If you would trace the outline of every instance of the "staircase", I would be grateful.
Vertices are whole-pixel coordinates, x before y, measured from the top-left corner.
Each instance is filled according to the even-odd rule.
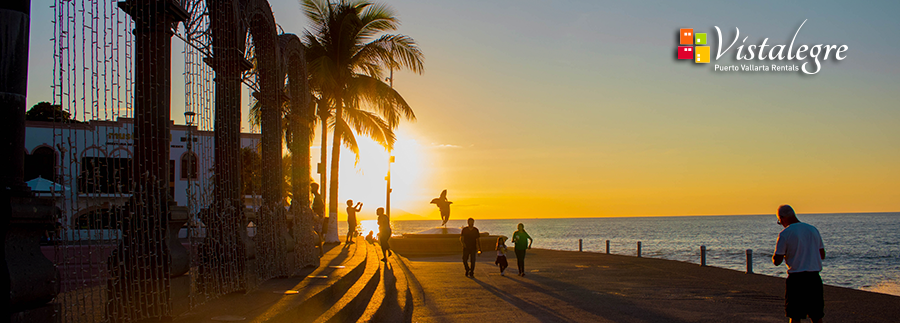
[[[383,263],[380,245],[368,243],[359,237],[354,244],[333,246],[321,259],[320,266],[304,277],[275,279],[262,283],[258,289],[249,293],[223,296],[174,319],[174,322],[323,322],[410,322],[412,317],[413,301],[409,278],[411,274],[401,258],[395,254]]]

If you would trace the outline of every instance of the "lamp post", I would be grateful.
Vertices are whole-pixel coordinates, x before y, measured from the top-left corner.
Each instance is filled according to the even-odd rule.
[[[390,219],[391,201],[391,195],[392,191],[391,184],[391,165],[395,160],[395,156],[389,156],[388,170],[387,175],[385,178],[387,183],[386,192],[386,214]]]
[[[392,149],[388,148],[389,157],[388,168],[387,174],[385,178],[387,184],[386,187],[386,203],[385,208],[387,217],[390,218],[391,212],[391,195],[392,191],[391,184],[391,164],[395,162],[395,158],[392,154]],[[391,65],[390,72],[390,76],[386,79],[389,83],[391,90],[393,87],[393,69]]]
[[[187,135],[187,142],[186,146],[188,153],[188,157],[187,184],[186,194],[187,192],[187,200],[186,204],[193,221],[193,208],[192,210],[193,203],[192,180],[195,173],[196,165],[196,159],[192,152],[192,146],[193,140],[192,135],[193,129],[193,125],[195,121],[195,112],[191,111],[184,112],[185,120],[188,128]]]

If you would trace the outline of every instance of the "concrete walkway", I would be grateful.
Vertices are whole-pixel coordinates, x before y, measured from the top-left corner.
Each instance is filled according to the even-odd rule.
[[[526,277],[517,276],[515,255],[511,251],[506,276],[500,276],[498,268],[494,265],[495,251],[486,252],[479,257],[474,278],[465,278],[460,256],[412,257],[404,260],[416,279],[411,279],[414,302],[413,321],[418,322],[697,322],[720,321],[755,322],[786,322],[783,312],[784,279],[674,261],[626,256],[531,249],[526,258]],[[826,322],[895,322],[900,319],[900,297],[826,285]]]
[[[284,321],[283,316],[322,294],[323,290],[333,288],[340,283],[346,284],[355,282],[355,278],[344,279],[353,268],[366,260],[367,249],[364,242],[351,245],[325,245],[326,252],[320,260],[320,266],[316,268],[308,267],[298,276],[286,278],[275,278],[266,281],[250,292],[227,294],[205,303],[173,319],[173,323],[253,322]],[[319,313],[304,315],[302,320],[286,319],[290,321],[313,321]]]

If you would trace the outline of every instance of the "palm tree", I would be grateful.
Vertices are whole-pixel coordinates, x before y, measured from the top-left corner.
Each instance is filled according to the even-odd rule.
[[[285,184],[281,186],[283,190],[282,195],[285,199],[285,205],[293,204],[293,192],[292,175],[293,161],[291,157],[295,154],[293,141],[298,134],[293,134],[292,122],[296,122],[291,119],[293,106],[288,100],[282,103],[282,116],[283,141],[288,149],[288,154],[284,156],[282,166],[285,179]],[[259,101],[255,101],[249,110],[249,124],[255,129],[260,129],[262,113]],[[311,136],[313,132],[312,129],[314,124],[301,125],[308,128]],[[257,152],[256,159],[261,158]],[[249,171],[257,171],[255,168]],[[249,167],[260,167],[258,165]],[[292,200],[292,204],[287,202]],[[284,90],[287,91],[287,85]]]
[[[415,120],[413,111],[401,95],[383,81],[384,68],[406,68],[418,74],[423,71],[423,55],[413,38],[403,35],[385,33],[398,29],[399,23],[392,9],[385,5],[361,0],[341,1],[333,4],[328,0],[302,0],[302,5],[311,25],[304,35],[307,50],[306,54],[310,77],[310,84],[320,101],[324,101],[332,111],[330,124],[333,129],[331,170],[329,198],[329,211],[334,212],[338,206],[338,184],[340,145],[344,144],[358,155],[354,132],[368,136],[388,149],[392,148],[395,138],[392,130],[399,122],[400,118]]]

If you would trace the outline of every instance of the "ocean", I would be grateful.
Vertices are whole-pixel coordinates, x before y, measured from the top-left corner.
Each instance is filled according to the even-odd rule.
[[[775,215],[737,215],[732,216],[637,217],[603,218],[476,220],[475,226],[482,232],[511,236],[518,223],[523,223],[527,232],[534,238],[533,248],[578,251],[578,239],[583,239],[583,251],[605,253],[606,240],[610,240],[610,253],[635,256],[637,241],[642,242],[642,256],[695,263],[700,264],[700,245],[707,247],[707,265],[744,271],[746,267],[746,250],[751,248],[753,255],[753,268],[755,273],[785,278],[787,268],[783,265],[776,267],[771,262],[776,238],[782,227],[776,223]],[[817,227],[823,238],[827,255],[821,274],[826,284],[889,294],[900,296],[900,213],[856,213],[852,214],[800,214],[798,219]],[[413,221],[392,221],[394,235],[417,232],[439,226],[440,219]],[[378,228],[374,220],[361,222],[363,235]],[[465,219],[451,219],[447,227],[465,227]],[[340,222],[339,232],[346,233],[346,222]]]

